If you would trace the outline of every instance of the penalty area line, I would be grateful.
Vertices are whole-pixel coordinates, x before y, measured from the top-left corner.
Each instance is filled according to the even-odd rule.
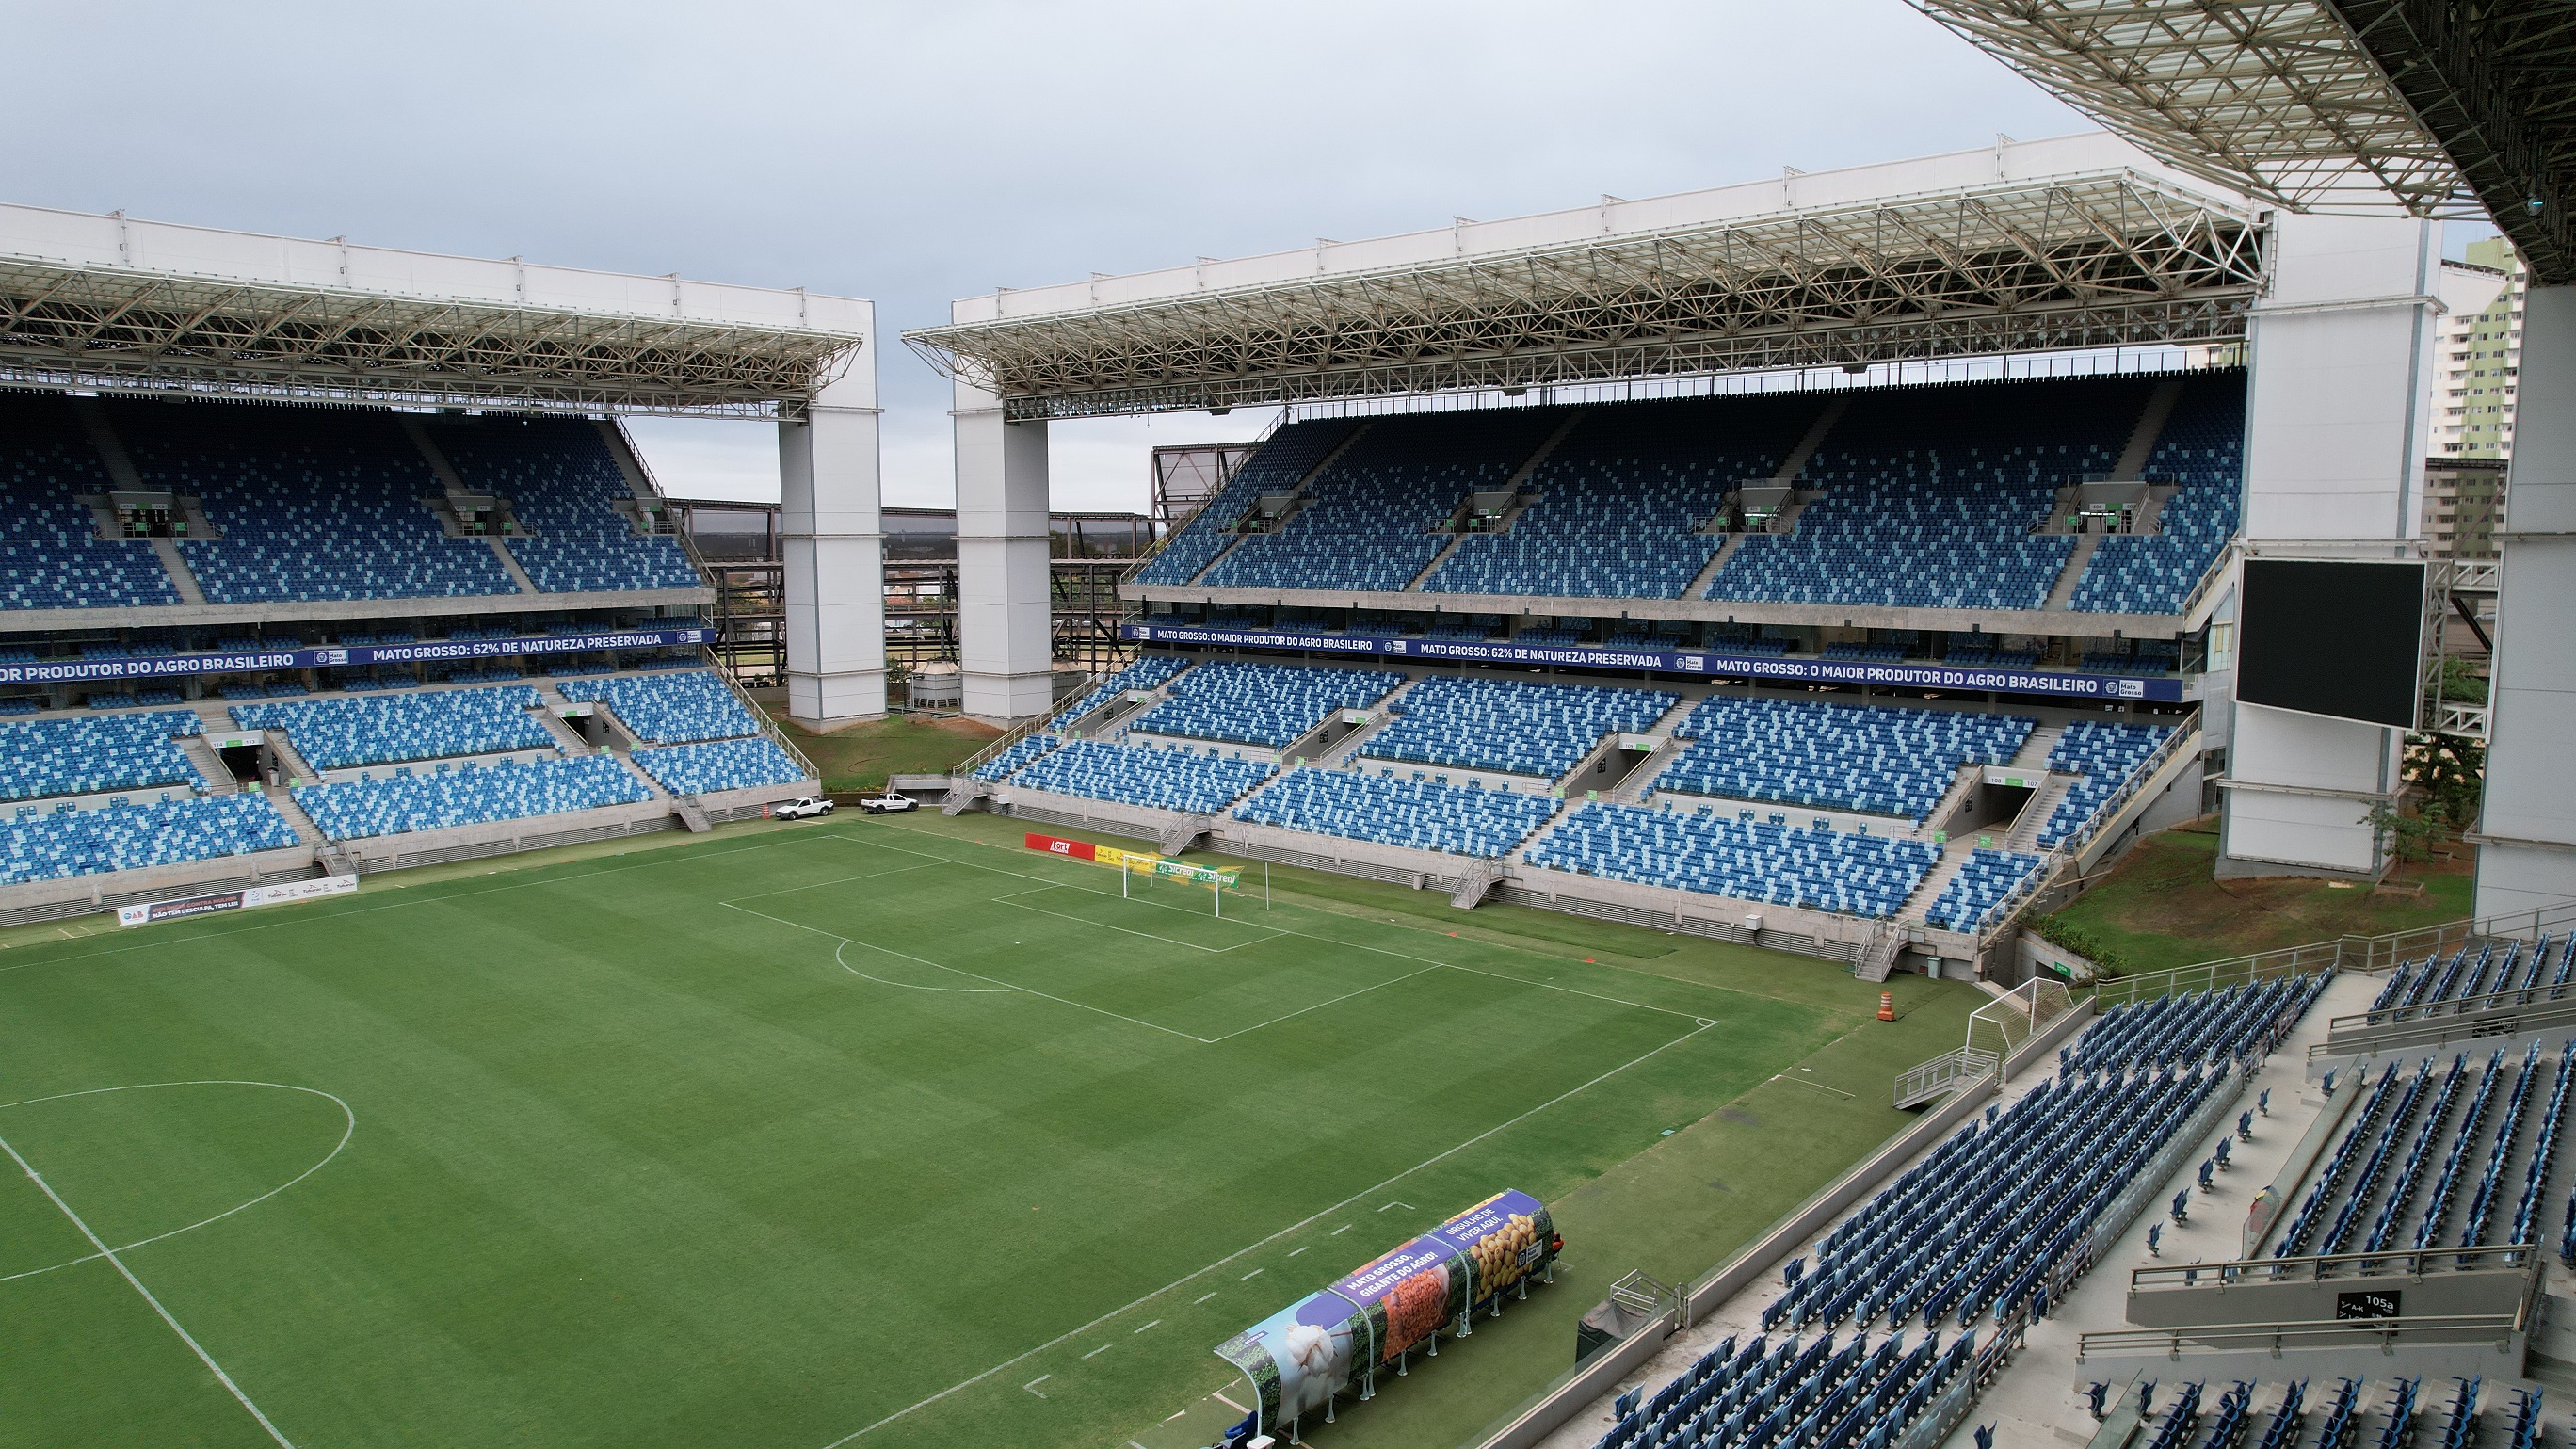
[[[1708,1027],[1696,1027],[1686,1032],[1354,1194],[1109,1312],[824,1445],[821,1449],[840,1449],[872,1432],[1006,1371],[1037,1355],[1090,1332],[1120,1316],[1303,1229],[1328,1218],[1406,1178],[1438,1164],[1701,1034]]]
[[[0,1138],[0,1153],[5,1153],[127,1282],[282,1449],[295,1449],[292,1443],[199,1342],[178,1321],[161,1301],[140,1281],[123,1260],[55,1190],[52,1186],[5,1138]]]

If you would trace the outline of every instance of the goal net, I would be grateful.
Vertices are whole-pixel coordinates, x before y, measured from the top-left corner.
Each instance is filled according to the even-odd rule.
[[[1978,1008],[1971,1015],[1966,1045],[1970,1050],[1990,1052],[2002,1059],[2072,1008],[2072,996],[2063,982],[2039,976]]]

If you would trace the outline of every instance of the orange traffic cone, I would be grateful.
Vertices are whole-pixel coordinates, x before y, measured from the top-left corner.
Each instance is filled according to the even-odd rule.
[[[1882,992],[1881,1002],[1877,1015],[1877,1020],[1891,1022],[1896,1019],[1892,1002],[1892,992]]]

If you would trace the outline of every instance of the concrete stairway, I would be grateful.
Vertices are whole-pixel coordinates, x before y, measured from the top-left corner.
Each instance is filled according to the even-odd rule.
[[[2040,852],[2039,834],[2072,787],[2075,777],[2051,774],[2034,793],[1999,843],[2003,848],[2032,853]]]
[[[541,592],[501,538],[487,535],[484,540],[522,595],[535,596]]]
[[[292,791],[280,789],[266,792],[266,798],[303,843],[316,848],[317,852],[334,849],[311,818],[294,799]]]
[[[2064,734],[2067,727],[2062,724],[2043,724],[2033,730],[2008,762],[2008,766],[2018,771],[2037,771],[2045,769],[2048,757]]]
[[[1696,600],[1702,598],[1719,573],[1739,549],[1746,534],[1729,534],[1709,562],[1682,592],[1681,599]]]
[[[1377,716],[1372,722],[1354,731],[1314,758],[1311,763],[1324,768],[1351,768],[1365,742],[1388,727],[1396,717],[1392,708],[1410,692],[1418,681],[1409,680],[1372,707]]]
[[[679,819],[688,833],[708,833],[713,827],[709,817],[696,801],[687,797],[679,797],[672,800],[672,814]]]
[[[541,704],[530,709],[528,713],[541,724],[556,742],[575,754],[588,754],[591,748],[570,723],[559,716],[554,705]]]
[[[2178,402],[2185,382],[2178,376],[2162,381],[2150,396],[2124,449],[2112,472],[2112,481],[2131,482],[2139,479],[2157,440]]]
[[[2100,534],[2084,534],[2076,537],[2067,562],[2040,606],[2047,610],[2063,610],[2067,608],[2082,576],[2105,536]]]
[[[1486,490],[1517,494],[1546,459],[1578,425],[1583,415],[1578,411],[1543,441],[1534,451],[1496,490]],[[1468,535],[1462,533],[1452,538],[1428,564],[1404,585],[1406,591],[1420,591],[1424,582],[1444,566]],[[1505,514],[1495,532],[1507,532],[1522,510],[1516,505]]]
[[[1690,744],[1675,733],[1698,705],[1698,700],[1685,698],[1649,725],[1643,733],[1662,737],[1663,743],[1628,772],[1603,798],[1610,803],[1636,804],[1641,802],[1656,777]]]
[[[1212,827],[1214,816],[1193,815],[1186,817],[1163,831],[1157,838],[1156,842],[1159,853],[1166,856],[1177,856],[1207,834]]]
[[[202,608],[207,601],[200,585],[174,540],[165,538],[154,538],[149,541],[169,577],[184,603]]]
[[[1890,918],[1900,924],[1921,924],[1930,905],[1939,898],[1950,882],[1964,867],[1972,852],[1968,842],[1953,841],[1942,858],[1924,878]]]
[[[227,794],[237,792],[239,785],[212,746],[201,736],[178,737],[177,742],[182,752],[210,785],[212,794]]]
[[[1848,393],[1835,396],[1825,407],[1784,460],[1772,481],[1775,485],[1792,486],[1805,466],[1850,406],[1851,398]]]

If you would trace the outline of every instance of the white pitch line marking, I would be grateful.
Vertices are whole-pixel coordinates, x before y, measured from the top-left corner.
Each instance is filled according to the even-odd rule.
[[[345,1117],[344,1131],[330,1153],[300,1174],[268,1192],[189,1225],[116,1246],[116,1251],[124,1252],[204,1227],[260,1204],[288,1190],[328,1165],[346,1148],[355,1131],[355,1113],[344,1099],[317,1089],[276,1083],[212,1079],[185,1082],[143,1083],[49,1095],[0,1104],[0,1110],[77,1097],[178,1086],[254,1086],[301,1092],[325,1098],[340,1107]],[[36,1276],[100,1259],[102,1254],[95,1253],[46,1267],[0,1276],[0,1283]]]
[[[1292,1257],[1297,1256],[1308,1250],[1309,1246],[1302,1246],[1291,1251],[1288,1256]]]
[[[1107,1350],[1114,1345],[1106,1343],[1081,1356],[1085,1361]]]
[[[115,1250],[110,1248],[16,1149],[0,1137],[0,1148],[21,1170],[136,1291],[282,1449],[295,1449],[292,1443],[191,1334],[176,1319],[154,1294],[138,1279]]]
[[[1051,1378],[1052,1374],[1044,1374],[1022,1386],[1024,1391],[1043,1400],[1048,1397],[1037,1390],[1036,1385],[1046,1381]]]
[[[1392,1209],[1401,1208],[1412,1210],[1412,1204],[1396,1201],[1391,1201],[1375,1211],[1379,1213]]]
[[[1353,1224],[1346,1224],[1341,1227],[1336,1229],[1330,1235],[1336,1236],[1348,1231],[1355,1225]]]
[[[1532,1117],[1697,1036],[1703,1028],[1676,1037],[1442,1151],[1304,1219],[1285,1226],[1274,1233],[1073,1329],[831,1442],[822,1449],[836,1449],[901,1418],[981,1382],[1204,1275],[1339,1212],[1394,1183],[1448,1159]],[[1264,1271],[1257,1268],[1246,1280]]]
[[[1242,1276],[1241,1281],[1248,1281],[1252,1278],[1261,1275],[1267,1268],[1257,1268]]]
[[[1236,1403],[1224,1394],[1221,1389],[1211,1393],[1210,1397],[1224,1404],[1239,1413],[1247,1413],[1251,1411]]]
[[[1193,1306],[1204,1303],[1214,1298],[1218,1294],[1214,1291],[1212,1291],[1193,1301]]]
[[[1172,1420],[1184,1417],[1189,1412],[1185,1407],[1183,1410],[1177,1411],[1172,1415],[1168,1416],[1164,1422],[1168,1423]]]
[[[1133,1331],[1134,1334],[1140,1334],[1160,1324],[1161,1320],[1157,1319],[1148,1322]]]

